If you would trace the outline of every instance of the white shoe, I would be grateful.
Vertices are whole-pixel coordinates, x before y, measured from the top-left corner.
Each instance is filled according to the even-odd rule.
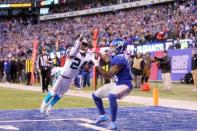
[[[109,127],[108,125],[107,130],[116,130],[117,128],[117,123],[115,122],[110,122]]]
[[[47,116],[51,114],[52,108],[52,106],[50,104],[46,110],[46,114]]]
[[[93,123],[98,124],[100,123],[108,120],[108,116],[106,115],[100,115],[98,119]]]
[[[44,99],[43,101],[40,108],[40,112],[43,114],[46,110],[49,104],[46,103]]]

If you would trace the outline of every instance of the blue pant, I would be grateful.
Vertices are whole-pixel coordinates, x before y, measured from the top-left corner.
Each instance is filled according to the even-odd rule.
[[[77,76],[76,76],[74,80],[74,84],[77,88],[81,88],[82,84],[81,86],[81,77],[83,76],[79,75]]]
[[[90,72],[83,72],[83,87],[86,87],[86,84],[89,88],[90,84]]]

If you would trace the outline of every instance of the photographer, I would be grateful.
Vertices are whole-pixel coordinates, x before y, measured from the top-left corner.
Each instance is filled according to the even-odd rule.
[[[192,50],[192,75],[194,82],[195,89],[194,87],[193,91],[197,91],[197,55],[195,51],[196,50]]]
[[[156,57],[155,56],[155,61],[159,62],[158,63],[159,70],[160,68],[161,70],[163,83],[164,85],[164,90],[166,90],[170,91],[171,89],[171,58],[167,55],[167,51],[164,51],[163,56],[162,58]]]

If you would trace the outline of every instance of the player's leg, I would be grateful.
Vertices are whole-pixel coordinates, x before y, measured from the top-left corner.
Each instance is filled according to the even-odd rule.
[[[110,83],[108,84],[107,84],[100,88],[92,94],[92,97],[99,111],[100,117],[94,122],[97,124],[103,121],[109,120],[108,119],[108,118],[106,114],[105,113],[104,107],[103,104],[102,98],[106,98],[111,90],[112,90],[113,86],[115,86],[115,85],[114,83]]]
[[[54,85],[51,91],[48,92],[48,93],[45,97],[41,105],[40,110],[41,113],[44,113],[49,105],[50,100],[54,97],[57,99],[59,97],[56,96],[59,91],[61,87],[60,84],[63,80],[63,78],[59,77],[54,84]]]
[[[128,95],[130,93],[131,89],[132,88],[130,88],[126,85],[115,85],[111,92],[109,93],[108,97],[110,104],[111,120],[111,121],[107,129],[111,129],[109,130],[116,129],[117,127],[116,122],[117,112],[118,108],[117,99],[123,98],[123,97]]]
[[[54,96],[51,100],[46,110],[46,115],[49,115],[51,112],[52,108],[63,96],[65,92],[67,92],[70,87],[71,81],[71,79],[63,79],[61,82],[60,81],[58,86],[60,87],[59,90],[55,90]],[[54,92],[53,90],[52,93]]]

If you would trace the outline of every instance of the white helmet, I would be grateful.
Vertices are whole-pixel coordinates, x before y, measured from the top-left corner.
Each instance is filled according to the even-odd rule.
[[[88,45],[89,47],[87,39],[85,38],[83,38],[82,41],[82,46],[84,43],[87,47]],[[85,53],[87,51],[80,49],[80,51],[79,49],[80,53]]]

